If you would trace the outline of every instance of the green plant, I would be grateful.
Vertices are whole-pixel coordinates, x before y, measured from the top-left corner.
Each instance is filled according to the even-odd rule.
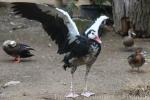
[[[91,20],[81,19],[74,19],[74,21],[76,24],[80,33],[84,33],[84,32],[89,26],[90,24],[91,26],[92,22]]]
[[[111,3],[112,3],[112,0],[91,0],[96,2],[94,3],[96,4],[100,4],[100,5],[105,2],[108,1]]]
[[[68,12],[69,13],[71,14],[71,12],[72,14],[74,9],[78,9],[78,8],[75,4],[75,0],[71,0],[67,6],[66,9]]]

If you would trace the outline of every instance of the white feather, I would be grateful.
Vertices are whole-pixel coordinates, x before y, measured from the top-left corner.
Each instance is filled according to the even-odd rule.
[[[15,47],[17,43],[15,41],[11,40],[6,40],[5,42],[4,40],[3,46],[7,46],[6,47],[9,45],[13,45],[11,46]]]
[[[85,31],[85,34],[87,34],[91,29],[95,31],[95,35],[98,35],[98,32],[99,28],[104,20],[105,20],[109,18],[106,16],[101,16],[98,18],[97,19],[92,26]]]
[[[63,18],[65,24],[66,24],[69,31],[68,37],[69,41],[69,43],[71,43],[75,40],[77,35],[80,35],[76,25],[67,12],[61,9],[57,8],[55,9],[60,12],[62,13],[58,13],[58,16],[62,18]]]

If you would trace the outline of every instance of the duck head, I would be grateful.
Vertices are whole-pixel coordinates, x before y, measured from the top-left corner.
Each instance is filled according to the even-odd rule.
[[[5,42],[4,40],[3,47],[14,47],[18,44],[13,40],[6,40]]]
[[[133,36],[134,38],[136,35],[133,30],[132,28],[128,30],[128,36],[131,37]]]
[[[142,48],[137,48],[135,51],[136,54],[140,54],[144,56],[146,56],[146,52],[142,50],[144,49]]]

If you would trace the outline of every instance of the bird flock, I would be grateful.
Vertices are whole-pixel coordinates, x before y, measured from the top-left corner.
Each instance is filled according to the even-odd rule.
[[[133,54],[129,55],[127,59],[130,66],[131,66],[133,72],[134,71],[136,70],[133,69],[137,68],[138,69],[135,71],[139,72],[140,72],[140,69],[139,68],[145,63],[144,50],[143,49],[139,47],[140,48],[137,48],[135,49]],[[136,35],[133,30],[133,28],[130,28],[128,31],[128,36],[125,36],[123,39],[123,44],[125,47],[125,49],[130,50],[132,50],[134,45],[134,38]]]
[[[88,81],[88,75],[92,66],[96,60],[99,54],[100,54],[102,41],[101,40],[101,31],[99,34],[99,30],[103,28],[104,25],[107,25],[109,20],[110,20],[108,16],[103,15],[97,18],[93,24],[89,27],[86,30],[83,34],[80,34],[76,25],[67,12],[61,9],[48,5],[41,5],[33,3],[18,2],[14,2],[12,7],[14,14],[19,15],[23,17],[31,20],[35,20],[41,23],[43,28],[52,39],[58,45],[58,49],[57,53],[60,54],[64,54],[63,63],[64,63],[63,67],[65,71],[68,68],[72,69],[71,70],[71,76],[70,92],[65,96],[74,98],[79,96],[74,90],[74,74],[78,66],[85,65],[86,67],[86,71],[84,79],[85,83],[84,91],[80,94],[87,97],[94,95],[94,94],[96,94],[88,90],[87,79]],[[13,40],[5,40],[3,44],[3,50],[9,55],[13,57],[15,62],[20,63],[21,59],[30,57],[35,56],[30,52],[35,49],[30,46],[26,44],[20,43]],[[142,53],[142,48],[137,48],[134,53],[130,55],[127,59],[128,62],[132,69],[137,68],[139,72],[139,68],[145,63],[145,59]],[[128,36],[127,36],[123,39],[123,43],[126,49],[127,48],[132,47],[134,43],[134,39],[133,39],[132,35],[137,35],[132,31],[134,30],[129,30],[128,32]]]

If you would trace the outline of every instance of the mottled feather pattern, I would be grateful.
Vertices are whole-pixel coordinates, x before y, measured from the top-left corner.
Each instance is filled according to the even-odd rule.
[[[128,61],[132,68],[133,67],[140,67],[145,63],[145,59],[143,55],[141,54],[133,53],[135,54],[133,54],[128,57]]]

